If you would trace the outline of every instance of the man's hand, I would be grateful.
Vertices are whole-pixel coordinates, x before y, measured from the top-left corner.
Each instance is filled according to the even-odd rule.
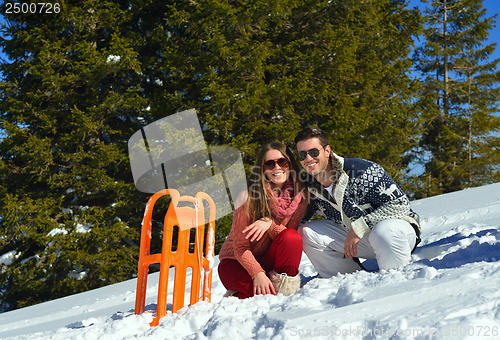
[[[259,272],[253,279],[253,289],[254,295],[256,295],[263,294],[261,295],[271,294],[276,295],[276,293],[273,284],[264,272]]]
[[[360,239],[355,233],[353,229],[351,229],[348,234],[346,238],[344,246],[344,250],[345,256],[350,258],[357,257],[357,245],[360,240]]]
[[[268,218],[263,218],[261,219],[256,221],[247,227],[242,231],[244,234],[247,233],[245,237],[246,239],[251,238],[250,240],[251,242],[258,241],[262,238],[266,231],[271,227],[272,223],[272,219]]]

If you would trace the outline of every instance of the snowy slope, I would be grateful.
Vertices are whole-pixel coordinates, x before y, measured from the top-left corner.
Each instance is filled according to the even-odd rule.
[[[250,299],[222,298],[225,290],[214,271],[211,303],[203,302],[182,309],[176,314],[168,313],[157,327],[150,328],[151,314],[134,315],[136,279],[22,309],[0,314],[0,339],[50,339],[55,340],[78,339],[295,339],[300,337],[356,339],[495,339],[500,337],[500,206],[500,183],[412,202],[412,207],[421,216],[423,241],[413,256],[413,262],[402,270],[383,273],[360,272],[323,279],[314,278],[316,272],[304,254],[301,266],[302,281],[307,283],[293,296],[257,296]],[[158,274],[149,275],[146,310],[155,310]]]

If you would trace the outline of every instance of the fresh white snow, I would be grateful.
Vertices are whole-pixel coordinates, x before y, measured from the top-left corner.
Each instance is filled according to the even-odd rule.
[[[358,272],[325,279],[315,278],[316,272],[304,254],[301,265],[302,282],[306,284],[293,296],[258,296],[248,299],[222,298],[225,291],[217,275],[217,257],[213,275],[212,302],[201,302],[185,308],[174,314],[168,312],[157,327],[148,326],[156,306],[158,274],[149,274],[146,308],[146,314],[134,315],[136,279],[29,307],[0,314],[0,339],[47,339],[56,340],[79,339],[232,339],[297,339],[301,338],[328,339],[498,339],[500,329],[500,183],[411,202],[412,207],[421,216],[422,242],[414,253],[412,263],[401,270],[381,273]]]

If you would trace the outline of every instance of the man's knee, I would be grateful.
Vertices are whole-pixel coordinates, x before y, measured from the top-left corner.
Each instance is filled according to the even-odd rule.
[[[308,252],[308,248],[312,246],[316,246],[316,242],[313,241],[314,237],[312,236],[312,232],[310,228],[308,228],[307,224],[303,224],[305,225],[300,226],[297,231],[299,235],[301,238],[303,246],[303,250],[307,253]]]
[[[403,220],[391,219],[389,220],[385,220],[380,222],[374,227],[369,236],[370,242],[377,240],[382,243],[389,244],[397,240],[403,240],[407,239],[408,235],[414,234],[414,231],[410,224]]]
[[[385,270],[394,269],[409,263],[411,259],[411,250],[413,247],[416,239],[414,230],[409,223],[403,220],[386,220],[378,223],[369,235],[369,242],[375,253],[380,268]]]
[[[320,231],[321,226],[314,221],[306,223],[299,227],[297,231],[303,242],[304,247],[308,246],[313,246],[315,247],[323,243]]]
[[[318,237],[317,226],[312,222],[308,222],[299,227],[297,231],[303,240],[313,240],[317,238]]]
[[[309,231],[307,225],[308,224],[302,224],[297,230],[298,234],[304,239],[306,237],[307,237]]]

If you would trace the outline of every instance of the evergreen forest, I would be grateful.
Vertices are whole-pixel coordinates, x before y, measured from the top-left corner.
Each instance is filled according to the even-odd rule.
[[[487,39],[498,18],[488,13],[481,0],[422,0],[422,7],[412,9],[405,0],[47,0],[43,7],[36,1],[2,1],[0,12],[5,20],[0,29],[0,48],[5,56],[0,62],[0,312],[16,309],[136,277],[140,234],[145,205],[151,195],[136,189],[130,166],[128,143],[131,136],[145,126],[178,112],[195,108],[207,146],[227,146],[240,150],[247,176],[263,143],[282,141],[293,150],[295,133],[307,126],[321,127],[328,135],[333,151],[341,156],[369,159],[382,165],[413,200],[500,181],[499,61],[490,57],[498,46]],[[216,220],[216,254],[230,230],[232,214]],[[164,212],[154,214],[156,230],[161,230]]]

